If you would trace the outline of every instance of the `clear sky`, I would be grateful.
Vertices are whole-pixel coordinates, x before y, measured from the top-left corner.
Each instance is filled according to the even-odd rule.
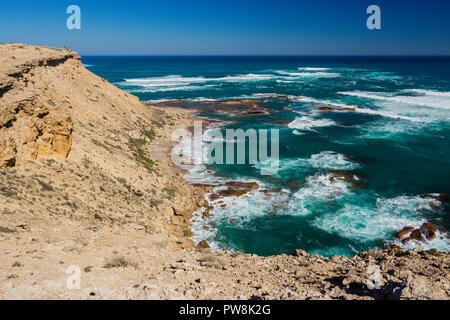
[[[0,42],[16,42],[57,46],[69,46],[83,55],[382,55],[450,55],[450,0],[222,0],[107,0],[52,0],[0,0]],[[82,30],[68,30],[66,26],[66,9],[71,3],[81,7]],[[382,30],[368,30],[366,26],[366,8],[374,3],[381,8]]]

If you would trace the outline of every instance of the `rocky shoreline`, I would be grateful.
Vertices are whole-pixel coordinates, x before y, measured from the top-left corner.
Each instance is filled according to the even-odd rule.
[[[171,134],[176,128],[188,128],[191,121],[185,110],[144,105],[135,97],[119,89],[85,69],[75,53],[19,44],[0,45],[0,257],[0,299],[331,299],[450,299],[450,261],[448,252],[416,250],[402,251],[395,247],[361,253],[352,258],[338,257],[325,258],[298,250],[294,254],[266,257],[237,253],[215,251],[202,245],[196,249],[190,238],[189,222],[194,212],[205,206],[204,193],[212,193],[212,187],[190,185],[185,182],[181,171],[170,162]],[[79,267],[81,278],[80,288],[67,287],[67,271],[70,266]],[[233,184],[216,197],[244,193],[255,186]],[[266,112],[249,106],[249,114]],[[427,236],[431,236],[431,228],[424,228]],[[224,107],[236,108],[229,101]]]

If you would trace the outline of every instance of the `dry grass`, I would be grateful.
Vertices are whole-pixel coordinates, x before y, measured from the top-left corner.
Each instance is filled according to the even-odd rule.
[[[108,269],[119,268],[123,268],[132,267],[136,269],[138,268],[137,264],[133,262],[128,261],[125,257],[114,257],[114,258],[107,262],[104,266],[104,268]]]

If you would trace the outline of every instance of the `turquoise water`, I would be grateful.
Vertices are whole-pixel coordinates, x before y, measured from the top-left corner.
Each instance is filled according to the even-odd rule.
[[[351,256],[363,250],[382,247],[394,242],[407,248],[419,246],[449,250],[450,244],[446,234],[442,233],[432,242],[403,245],[395,237],[395,233],[407,225],[418,226],[431,219],[450,231],[450,209],[448,203],[441,203],[426,196],[432,194],[450,195],[450,58],[386,58],[324,57],[320,58],[296,57],[86,57],[82,59],[90,70],[145,101],[156,103],[167,100],[188,99],[187,106],[198,106],[201,102],[228,99],[265,99],[264,107],[276,110],[290,110],[262,116],[237,118],[209,109],[202,111],[201,116],[224,121],[221,128],[278,128],[280,132],[280,169],[276,175],[262,176],[257,165],[218,165],[197,167],[188,177],[193,181],[212,182],[233,180],[256,181],[264,188],[278,191],[268,194],[255,191],[244,197],[226,199],[227,208],[216,207],[210,220],[194,218],[195,241],[206,239],[214,247],[265,255],[288,253],[299,248],[326,256],[337,254]],[[343,171],[365,187],[354,189],[345,181],[330,182],[330,174]],[[347,112],[319,112],[318,106],[355,109]],[[290,99],[280,99],[275,95],[289,95]]]

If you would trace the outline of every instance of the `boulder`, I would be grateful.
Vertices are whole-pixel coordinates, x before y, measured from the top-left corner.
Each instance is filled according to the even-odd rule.
[[[396,236],[397,238],[401,239],[410,234],[414,229],[414,227],[408,226],[406,227],[404,227],[401,231],[397,232]]]
[[[420,242],[424,242],[424,239],[422,233],[420,229],[414,229],[411,233],[409,237],[408,237],[403,240],[402,241],[403,244],[405,244],[412,240],[414,240]]]
[[[403,249],[399,246],[395,244],[391,244],[393,245],[389,245],[384,248],[385,251],[403,251]]]
[[[437,230],[435,226],[431,223],[430,222],[426,222],[421,226],[420,230],[424,237],[429,241],[430,241],[436,238],[436,234]]]

